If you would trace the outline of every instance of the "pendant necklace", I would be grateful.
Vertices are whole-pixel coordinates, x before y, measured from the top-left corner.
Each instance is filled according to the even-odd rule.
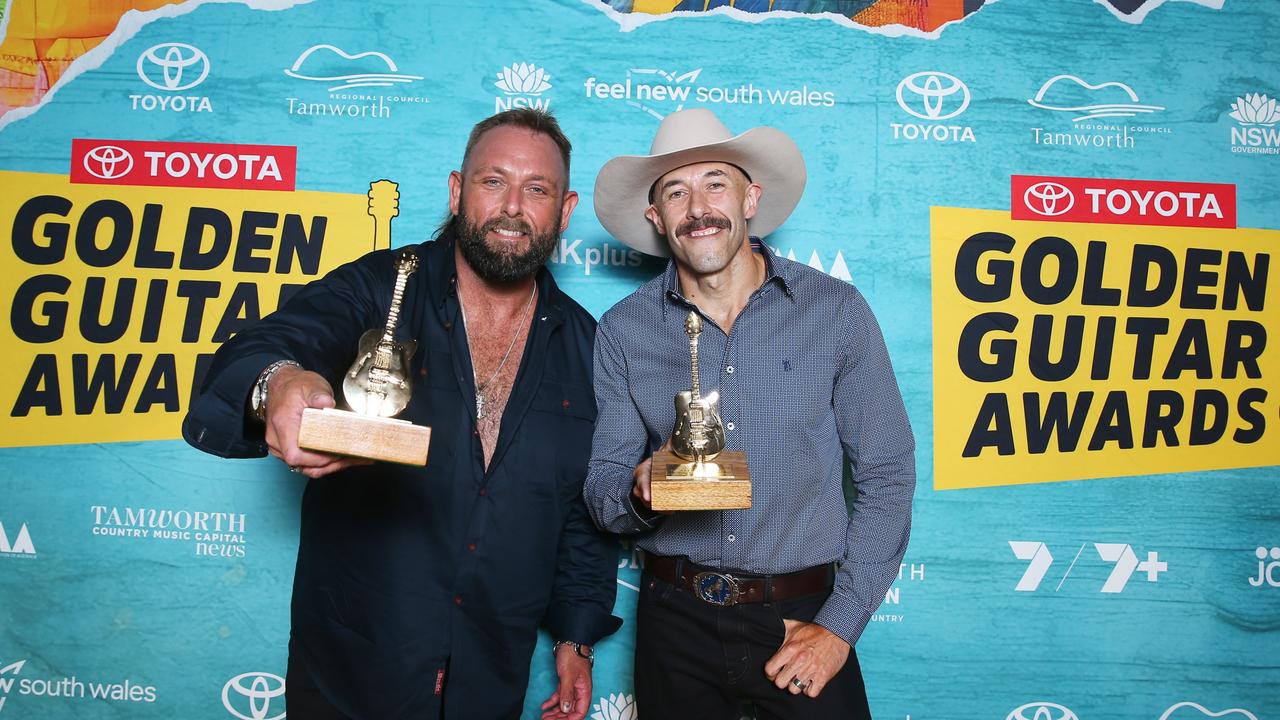
[[[521,328],[527,325],[528,316],[536,291],[536,281],[532,288],[524,309],[521,322],[517,324],[511,340],[508,347],[496,369],[484,383],[479,383],[478,378],[475,374],[475,367],[473,362],[473,378],[476,382],[476,416],[477,420],[485,418],[485,393],[498,376],[507,362],[517,340],[520,334]],[[466,317],[465,307],[459,294],[459,305],[465,329],[470,327]]]

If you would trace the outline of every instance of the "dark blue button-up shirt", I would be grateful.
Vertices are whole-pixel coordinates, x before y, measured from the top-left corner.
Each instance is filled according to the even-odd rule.
[[[685,555],[700,564],[758,574],[786,573],[835,561],[839,566],[833,593],[815,620],[853,645],[897,576],[908,540],[915,478],[913,437],[881,332],[864,298],[854,287],[801,264],[771,255],[758,241],[753,245],[766,261],[766,281],[754,292],[727,334],[706,316],[698,347],[702,392],[718,391],[727,449],[747,452],[754,504],[747,510],[678,512],[658,518],[631,505],[632,469],[670,436],[675,422],[674,394],[690,387],[690,352],[683,322],[694,305],[682,297],[674,264],[607,312],[598,326],[595,353],[595,388],[599,412],[584,497],[597,524],[616,533],[643,533],[638,546],[656,555]],[[857,497],[850,513],[842,490],[842,456],[851,460]]]
[[[301,536],[292,605],[293,651],[337,709],[354,718],[437,718],[442,704],[448,718],[514,718],[520,714],[539,622],[557,638],[592,644],[621,624],[613,616],[617,546],[591,523],[581,497],[595,413],[590,376],[594,320],[541,270],[538,276],[539,295],[519,372],[503,415],[496,451],[487,472],[475,423],[474,378],[456,292],[453,242],[446,239],[414,246],[421,264],[406,286],[397,336],[419,341],[411,366],[412,402],[399,417],[432,428],[428,465],[422,468],[377,463],[309,481],[303,498]],[[306,287],[278,311],[221,346],[182,430],[196,448],[227,457],[262,456],[266,451],[261,426],[246,419],[246,402],[257,374],[274,359],[293,359],[339,386],[364,330],[384,327],[393,289],[395,251],[380,251],[346,265]]]

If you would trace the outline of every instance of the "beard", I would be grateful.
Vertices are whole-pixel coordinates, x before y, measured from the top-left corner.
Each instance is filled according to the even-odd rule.
[[[477,226],[466,217],[464,204],[461,213],[451,218],[448,223],[454,232],[462,255],[478,276],[487,281],[498,283],[511,283],[532,277],[545,263],[555,249],[559,236],[558,229],[553,229],[541,234],[535,233],[530,225],[521,219],[509,218],[493,218]],[[529,246],[522,252],[511,249],[497,249],[489,245],[486,240],[487,234],[496,230],[509,230],[524,233],[529,239]],[[554,217],[560,217],[558,208]]]

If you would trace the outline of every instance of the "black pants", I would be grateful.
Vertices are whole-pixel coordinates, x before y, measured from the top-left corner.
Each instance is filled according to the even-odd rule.
[[[871,719],[857,655],[851,647],[847,662],[816,699],[777,688],[764,673],[764,666],[784,640],[784,618],[811,622],[826,599],[826,592],[772,603],[757,603],[723,607],[711,605],[646,573],[642,577],[637,617],[635,672],[636,706],[641,718],[696,718],[708,720],[738,720],[745,703],[754,705],[758,719]]]

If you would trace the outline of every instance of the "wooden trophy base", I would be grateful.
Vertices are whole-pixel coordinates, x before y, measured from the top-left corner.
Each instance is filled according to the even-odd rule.
[[[298,438],[299,447],[307,450],[419,466],[426,466],[431,429],[427,427],[415,425],[405,420],[367,416],[358,413],[330,408],[321,409],[309,408],[304,410]]]
[[[651,508],[656,511],[747,509],[751,507],[751,487],[745,451],[722,451],[713,461],[700,463],[690,462],[665,449],[655,453],[651,466]]]

